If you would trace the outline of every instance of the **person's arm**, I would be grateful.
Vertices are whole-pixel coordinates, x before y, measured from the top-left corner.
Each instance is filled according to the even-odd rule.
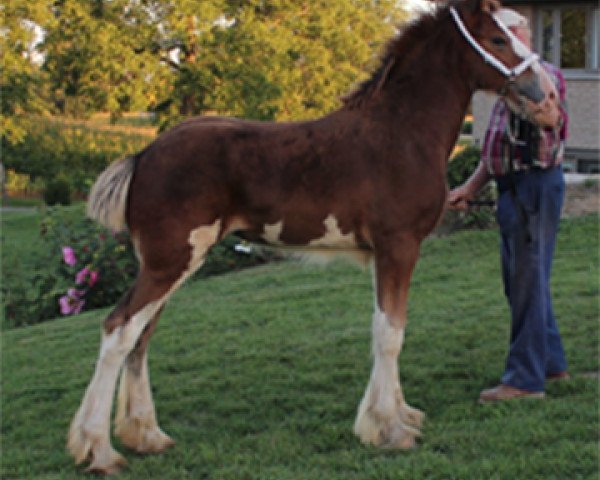
[[[468,207],[468,201],[472,200],[480,189],[490,180],[491,176],[488,171],[484,162],[480,161],[476,169],[466,182],[450,191],[447,198],[447,205],[449,209],[466,210]]]

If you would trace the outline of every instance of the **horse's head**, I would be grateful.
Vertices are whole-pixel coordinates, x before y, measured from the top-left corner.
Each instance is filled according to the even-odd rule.
[[[468,56],[471,68],[478,88],[496,92],[505,98],[510,108],[537,123],[547,126],[557,126],[560,117],[558,106],[558,95],[551,79],[539,62],[539,57],[530,50],[530,31],[525,18],[510,10],[502,9],[499,0],[464,0],[449,9],[457,27],[470,45]]]

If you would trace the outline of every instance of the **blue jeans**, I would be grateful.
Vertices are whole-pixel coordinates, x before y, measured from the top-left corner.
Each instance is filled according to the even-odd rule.
[[[501,235],[501,254],[502,270],[505,292],[511,310],[512,322],[509,351],[502,383],[521,389],[538,392],[543,391],[546,376],[567,370],[567,366],[561,339],[552,307],[550,287],[551,268],[565,187],[561,166],[546,170],[534,170],[513,174],[516,195],[527,212],[527,223],[524,222],[510,190],[510,178],[501,176],[497,179],[499,191],[497,218]]]

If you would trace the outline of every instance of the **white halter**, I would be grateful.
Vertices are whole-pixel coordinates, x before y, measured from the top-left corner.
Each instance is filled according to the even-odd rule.
[[[518,76],[539,59],[538,55],[534,53],[530,53],[521,63],[512,69],[507,68],[504,64],[491,54],[484,49],[472,36],[466,28],[459,15],[454,7],[450,7],[450,12],[459,30],[471,46],[483,57],[484,61],[497,69],[506,77],[510,79],[514,78]],[[509,38],[513,43],[520,42],[512,32],[500,21],[496,17],[492,15],[492,17],[498,26]]]

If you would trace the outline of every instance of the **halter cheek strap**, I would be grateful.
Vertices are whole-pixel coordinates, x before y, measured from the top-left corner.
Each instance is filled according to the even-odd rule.
[[[454,7],[450,7],[450,12],[459,30],[463,36],[468,42],[483,58],[486,63],[492,66],[509,79],[513,79],[521,74],[534,63],[539,60],[539,56],[535,53],[531,53],[518,65],[511,69],[507,67],[499,60],[481,46],[473,37],[469,32],[460,18],[458,13]],[[509,38],[514,44],[519,41],[515,36],[505,25],[492,15],[493,19],[497,25]]]

